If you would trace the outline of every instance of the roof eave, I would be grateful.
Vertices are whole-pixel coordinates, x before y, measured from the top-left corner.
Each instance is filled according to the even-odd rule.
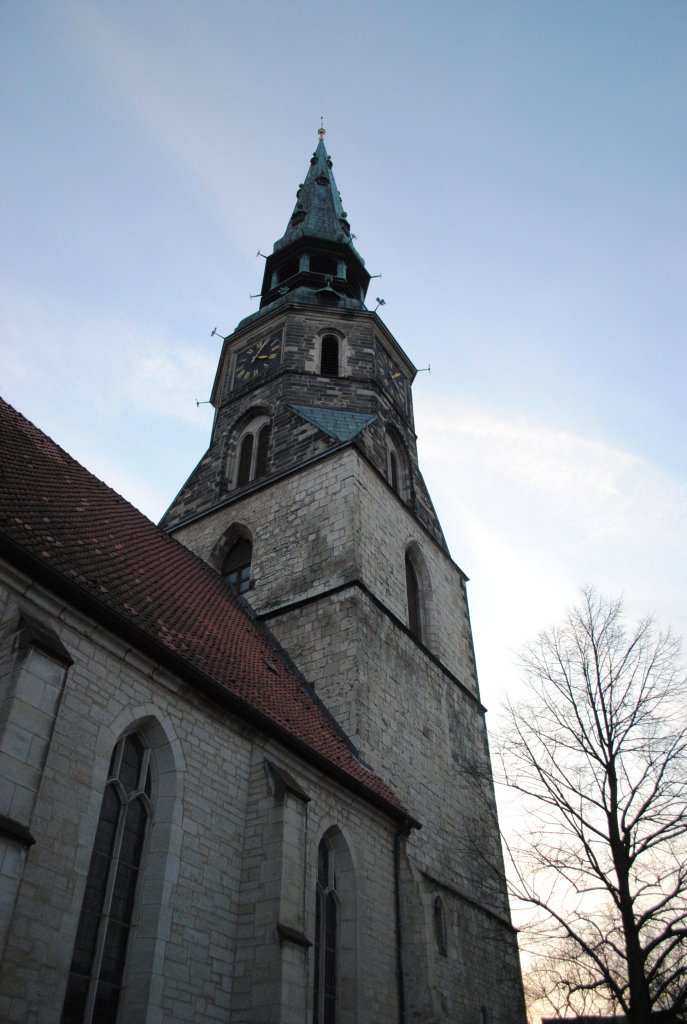
[[[30,574],[40,583],[66,598],[81,611],[101,621],[121,637],[133,643],[140,651],[149,655],[176,674],[199,685],[210,695],[247,721],[273,737],[355,793],[409,828],[422,828],[421,824],[404,809],[393,804],[316,751],[213,678],[168,648],[134,623],[4,534],[0,531],[0,553],[17,568]]]

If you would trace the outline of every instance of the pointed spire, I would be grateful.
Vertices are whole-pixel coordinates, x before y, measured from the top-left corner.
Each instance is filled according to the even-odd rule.
[[[353,245],[350,227],[332,171],[332,163],[324,143],[325,131],[323,125],[318,130],[319,139],[304,182],[298,189],[296,204],[284,234],[274,245],[272,253],[266,258],[261,297],[261,309],[277,302],[291,301],[339,306],[343,308],[363,308],[370,277],[363,260]]]
[[[332,161],[327,152],[324,142],[325,129],[322,125],[318,130],[319,141],[312,157],[305,181],[299,186],[296,203],[284,235],[274,245],[275,252],[292,243],[297,239],[305,236],[345,244],[351,244],[351,236],[350,227],[332,171]]]

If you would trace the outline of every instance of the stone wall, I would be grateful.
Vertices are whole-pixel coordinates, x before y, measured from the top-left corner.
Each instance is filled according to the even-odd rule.
[[[122,734],[137,728],[150,748],[154,768],[153,817],[147,840],[127,963],[121,1020],[135,1022],[302,1021],[312,1016],[314,911],[318,843],[326,831],[335,838],[349,862],[344,874],[352,891],[351,917],[344,932],[348,969],[353,973],[342,1023],[363,1019],[368,1006],[375,1022],[397,1020],[393,837],[396,826],[381,813],[290,752],[102,628],[10,571],[0,591],[5,626],[17,615],[17,603],[54,628],[74,662],[68,671],[29,826],[35,841],[18,873],[0,880],[3,895],[11,882],[16,894],[0,976],[0,1020],[51,1024],[59,1019],[111,750]],[[15,844],[8,836],[0,837],[0,864],[9,864]]]
[[[466,1019],[480,1021],[483,1006],[491,1021],[519,1021],[522,1013],[516,940],[510,924],[492,782],[484,712],[479,700],[464,576],[435,540],[421,529],[413,513],[354,449],[348,448],[188,526],[177,535],[207,561],[219,566],[225,532],[240,522],[253,536],[254,587],[247,597],[375,771],[390,782],[423,827],[408,838],[405,848],[408,866],[404,894],[408,951],[413,965],[407,980],[417,1021]],[[410,548],[420,579],[424,620],[420,644],[407,627],[405,552]],[[432,944],[432,905],[433,893],[441,893],[446,910],[448,941],[445,956]]]
[[[297,467],[340,443],[294,413],[292,405],[344,410],[375,416],[374,422],[364,429],[354,442],[383,476],[387,475],[387,436],[390,431],[397,440],[402,453],[405,501],[440,544],[445,544],[438,520],[418,466],[411,398],[406,412],[391,400],[376,376],[376,353],[383,333],[386,345],[392,348],[409,384],[416,372],[378,319],[369,312],[316,311],[309,307],[305,311],[287,310],[256,323],[226,341],[215,390],[217,407],[210,446],[164,516],[163,525],[169,530],[218,504],[237,490],[238,445],[241,433],[251,416],[266,415],[271,420],[271,433],[266,480]],[[281,362],[244,384],[234,378],[236,349],[274,335],[281,337]],[[317,355],[323,334],[334,333],[341,342],[341,376],[333,378],[320,376]]]

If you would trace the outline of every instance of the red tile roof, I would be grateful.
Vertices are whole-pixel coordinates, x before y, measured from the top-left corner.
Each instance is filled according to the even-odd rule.
[[[129,503],[86,470],[19,413],[0,399],[0,552],[119,633],[123,633],[176,672],[228,702],[237,711],[394,816],[414,823],[389,787],[359,762],[351,745],[264,627],[256,622],[218,573],[147,519]]]

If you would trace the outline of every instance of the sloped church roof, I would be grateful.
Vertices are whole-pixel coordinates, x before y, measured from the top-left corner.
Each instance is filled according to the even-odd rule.
[[[29,421],[0,398],[0,554],[170,668],[244,716],[355,791],[393,815],[415,825],[389,786],[359,762],[353,747],[263,625],[253,619],[247,606],[212,568],[145,517],[128,502],[85,469]]]

